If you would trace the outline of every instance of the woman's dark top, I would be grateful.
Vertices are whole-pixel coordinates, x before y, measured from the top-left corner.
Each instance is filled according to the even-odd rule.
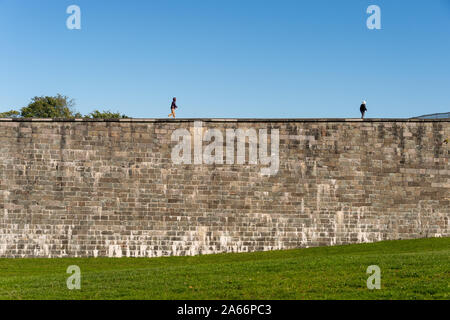
[[[171,108],[171,109],[175,109],[178,108],[176,105],[175,101],[172,101]]]
[[[363,112],[367,111],[366,105],[365,104],[361,104],[360,109],[361,112]]]

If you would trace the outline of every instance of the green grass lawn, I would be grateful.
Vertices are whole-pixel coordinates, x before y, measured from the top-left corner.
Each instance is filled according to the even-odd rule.
[[[0,299],[449,299],[450,253],[450,238],[427,239],[379,242],[379,243],[268,252],[211,255],[192,257],[142,258],[75,258],[53,259],[0,259]],[[70,275],[65,272],[69,265],[78,265],[82,271],[81,290],[68,290],[65,283]],[[371,265],[378,265],[381,269],[381,290],[368,290],[366,284],[367,279],[366,268]]]

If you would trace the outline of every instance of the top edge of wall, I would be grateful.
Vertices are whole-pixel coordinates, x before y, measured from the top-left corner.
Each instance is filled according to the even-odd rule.
[[[294,118],[290,119],[284,118],[181,118],[177,119],[151,118],[114,119],[50,119],[28,118],[0,118],[0,123],[3,122],[110,122],[133,123],[153,123],[190,122],[200,121],[205,122],[365,122],[442,122],[450,122],[450,118],[444,119],[423,119],[411,118],[407,119],[397,118],[369,118],[363,120],[359,118]]]

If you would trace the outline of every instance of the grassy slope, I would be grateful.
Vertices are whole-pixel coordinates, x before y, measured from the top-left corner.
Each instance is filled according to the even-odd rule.
[[[31,259],[0,259],[0,299],[449,299],[450,257],[450,238],[382,242],[378,243],[270,252],[213,255],[193,257],[143,258],[99,258]],[[79,265],[82,273],[81,290],[68,290],[66,286],[66,270],[69,265]],[[366,286],[367,275],[366,270],[369,265],[378,265],[381,269],[381,290],[368,290]]]

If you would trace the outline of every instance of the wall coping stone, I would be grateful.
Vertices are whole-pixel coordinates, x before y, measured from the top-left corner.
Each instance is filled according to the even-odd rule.
[[[371,123],[372,122],[422,122],[420,123],[429,122],[450,122],[450,118],[444,119],[428,119],[406,118],[369,118],[364,120],[357,118],[290,118],[292,119],[284,118],[179,118],[175,119],[155,118],[141,118],[119,119],[54,119],[32,118],[0,118],[0,123],[3,122],[114,122],[137,123],[150,123],[193,122],[197,121],[208,122],[280,122],[284,123],[289,122],[328,122],[332,123],[351,122]]]

